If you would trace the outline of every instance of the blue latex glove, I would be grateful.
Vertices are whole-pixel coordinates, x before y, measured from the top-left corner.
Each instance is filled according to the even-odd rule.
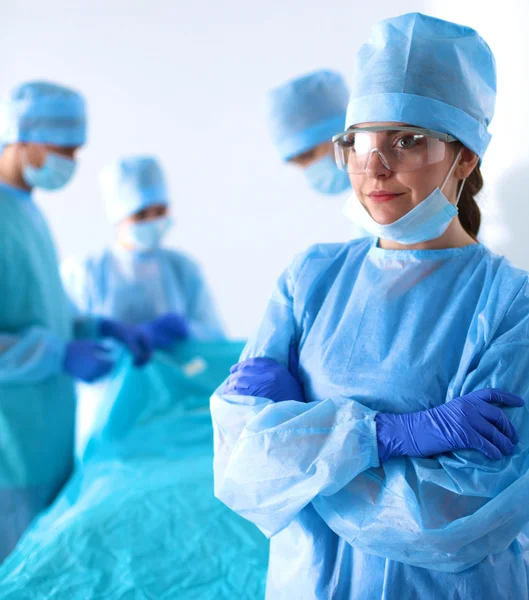
[[[135,366],[143,366],[150,359],[152,352],[152,344],[149,337],[140,327],[127,324],[123,322],[109,319],[102,319],[100,322],[100,334],[104,337],[115,339],[124,345],[133,355]]]
[[[277,402],[287,400],[305,401],[302,389],[297,377],[298,366],[296,349],[291,347],[289,356],[289,370],[270,358],[252,358],[241,362],[233,366],[230,370],[230,375],[223,390],[225,394],[254,396],[263,397]],[[291,374],[290,369],[296,376]]]
[[[66,347],[66,351],[64,361],[64,370],[74,378],[90,383],[107,375],[111,372],[114,366],[114,359],[112,353],[100,343],[95,342],[91,340],[79,340],[70,342]]]
[[[379,457],[381,462],[397,456],[428,457],[447,452],[468,449],[476,449],[492,460],[499,460],[504,455],[513,455],[515,445],[518,441],[518,436],[512,424],[501,408],[490,405],[495,402],[507,407],[522,407],[524,403],[523,399],[513,394],[495,389],[484,389],[468,394],[431,409],[418,412],[401,414],[379,413],[376,416]]]
[[[182,316],[176,313],[168,313],[139,326],[140,330],[143,331],[150,340],[153,347],[159,349],[168,348],[177,341],[185,339],[189,336],[189,326],[186,319]]]

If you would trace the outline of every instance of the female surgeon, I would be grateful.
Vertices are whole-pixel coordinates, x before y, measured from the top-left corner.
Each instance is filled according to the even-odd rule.
[[[519,534],[529,520],[529,414],[525,402],[529,401],[529,277],[476,241],[480,218],[474,196],[481,187],[480,163],[491,137],[487,129],[494,110],[496,84],[494,55],[473,29],[415,13],[386,20],[375,26],[368,43],[359,50],[344,134],[335,137],[336,162],[349,173],[355,194],[349,214],[374,236],[341,244],[316,245],[294,260],[279,280],[258,333],[249,341],[240,362],[211,400],[215,437],[215,492],[220,499],[272,538],[266,597],[271,599],[408,600],[528,599],[528,585]]]
[[[338,168],[333,156],[332,137],[342,129],[348,102],[349,92],[343,77],[337,72],[329,70],[318,70],[290,80],[269,91],[266,97],[266,115],[273,141],[282,160],[301,169],[310,188],[322,195],[336,195],[351,189],[351,184],[346,172]]]
[[[137,326],[154,349],[166,349],[184,339],[211,340],[224,339],[223,328],[211,293],[200,268],[193,260],[181,252],[163,246],[163,238],[172,224],[169,192],[159,160],[152,156],[133,156],[123,158],[104,168],[101,174],[101,184],[109,219],[116,228],[117,243],[102,252],[83,261],[68,259],[62,266],[63,283],[72,303],[81,314],[97,315],[109,319],[118,319],[127,324]],[[80,385],[77,420],[77,454],[82,453],[96,415],[99,402],[104,398],[105,382],[98,386]]]
[[[213,300],[200,269],[194,261],[182,253],[162,246],[163,238],[173,223],[170,206],[170,195],[159,160],[152,156],[133,156],[121,159],[103,169],[100,180],[110,223],[116,226],[117,243],[103,252],[80,263],[72,259],[65,261],[62,270],[64,283],[71,300],[82,312],[120,319],[130,324],[141,325],[151,335],[154,348],[164,348],[183,338],[211,339],[224,338],[222,326]]]

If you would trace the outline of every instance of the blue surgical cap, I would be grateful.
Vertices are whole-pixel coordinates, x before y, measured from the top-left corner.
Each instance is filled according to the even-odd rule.
[[[344,122],[349,96],[349,91],[345,82],[340,74],[327,70],[320,70],[310,74],[294,79],[268,93],[266,109],[274,142],[284,160],[288,160],[320,144],[331,140],[334,135],[343,131]]]
[[[412,13],[382,21],[374,26],[368,43],[362,46],[356,58],[354,81],[346,117],[346,128],[360,123],[393,121],[431,129],[453,135],[482,159],[490,140],[488,126],[494,114],[496,91],[496,73],[494,56],[485,41],[471,28],[417,13]]]
[[[22,83],[0,102],[0,143],[4,145],[16,142],[29,142],[56,145],[62,147],[73,147],[82,146],[86,141],[86,111],[85,102],[82,96],[74,90],[53,83],[40,81]]]
[[[108,216],[111,222],[115,224],[127,217],[150,206],[160,204],[169,205],[169,196],[163,172],[157,159],[150,155],[124,158],[104,168],[101,173],[100,178]]]

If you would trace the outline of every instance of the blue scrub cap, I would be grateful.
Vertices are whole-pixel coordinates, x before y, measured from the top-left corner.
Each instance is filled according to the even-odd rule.
[[[350,91],[341,75],[329,70],[320,70],[295,79],[270,91],[267,98],[266,109],[274,143],[285,161],[331,139],[336,134],[342,131]]]
[[[4,145],[16,142],[29,142],[55,145],[62,147],[73,147],[82,146],[86,141],[87,118],[84,98],[74,90],[53,83],[41,81],[22,83],[0,102],[0,143]]]
[[[496,94],[496,73],[494,56],[485,41],[471,28],[417,13],[411,13],[383,21],[374,26],[368,43],[362,46],[356,58],[354,80],[346,118],[346,128],[362,123],[393,121],[426,128],[453,135],[482,159],[491,138],[488,127],[494,113]]]
[[[157,158],[150,156],[139,156],[124,158],[104,168],[99,176],[105,201],[107,213],[111,223],[115,224],[127,217],[150,206],[158,204],[169,205],[169,196],[163,172]]]

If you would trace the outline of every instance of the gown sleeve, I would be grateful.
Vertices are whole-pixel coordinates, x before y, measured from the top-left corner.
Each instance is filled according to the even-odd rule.
[[[36,303],[45,301],[26,292],[30,287],[32,270],[26,262],[24,249],[8,235],[3,233],[0,243],[0,280],[2,284],[2,293],[0,297],[0,384],[29,384],[41,381],[62,371],[65,343],[54,331],[47,327],[40,317],[42,311]]]
[[[360,473],[378,464],[375,412],[348,398],[338,397],[307,403],[292,400],[276,403],[261,397],[224,395],[222,385],[212,397],[211,402],[215,450],[214,467],[216,496],[240,515],[253,522],[268,536],[275,534],[289,524],[295,516],[319,494],[333,494]],[[293,312],[293,294],[296,278],[303,262],[300,256],[280,277],[256,336],[248,342],[241,358],[267,356],[288,367],[289,347],[296,343],[299,335]]]

